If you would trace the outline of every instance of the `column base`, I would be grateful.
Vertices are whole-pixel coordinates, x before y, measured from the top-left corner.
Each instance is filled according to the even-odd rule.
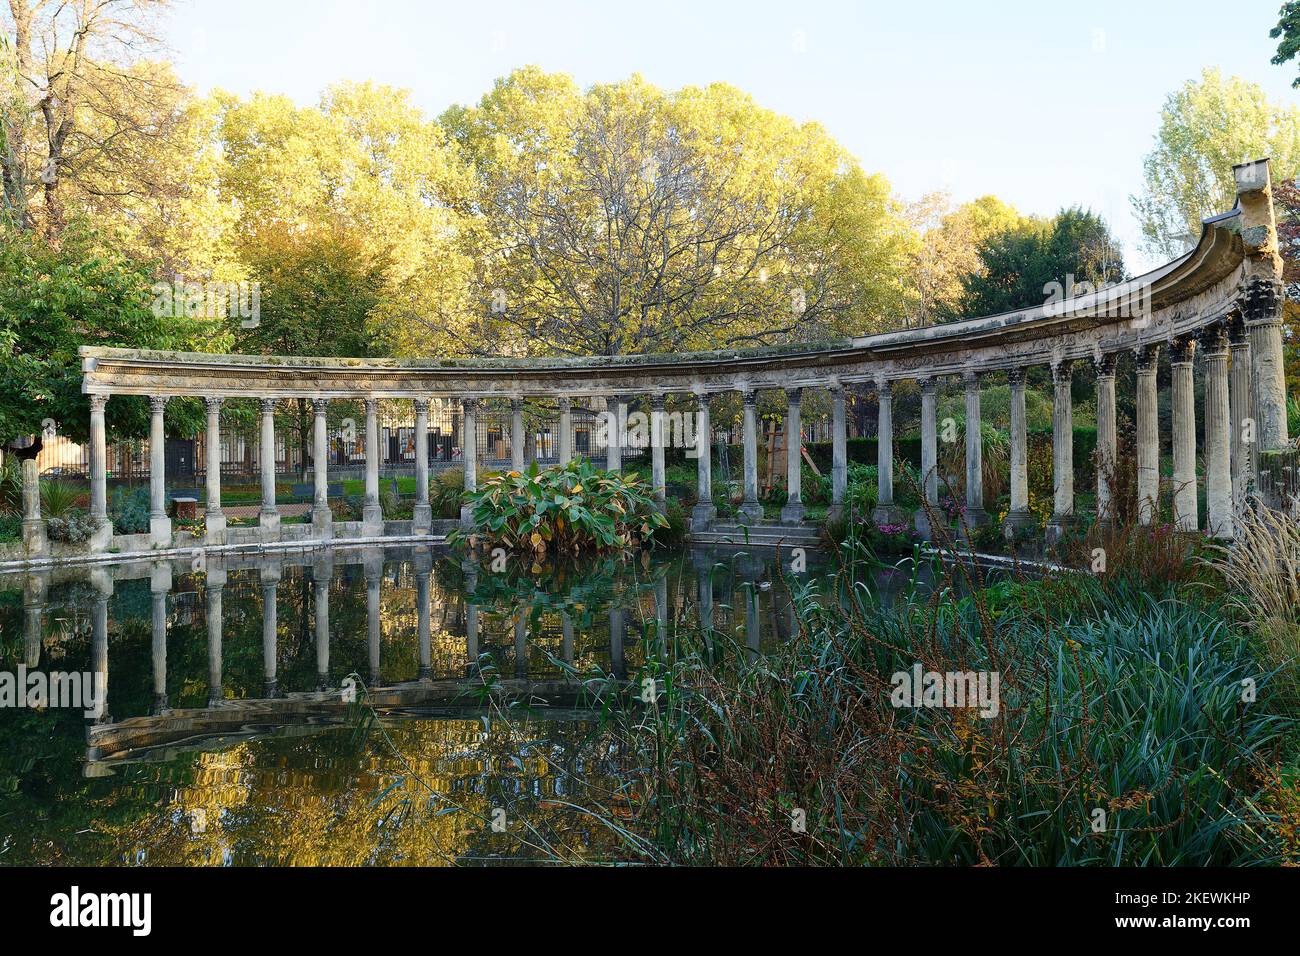
[[[93,553],[105,552],[110,548],[114,532],[112,524],[106,517],[101,519],[102,523],[93,532],[88,542],[88,550]]]
[[[1014,541],[1022,529],[1036,527],[1036,518],[1028,511],[1013,511],[1008,513],[1002,524],[1004,537],[1009,541]]]
[[[788,502],[781,509],[780,519],[782,524],[791,525],[797,525],[802,523],[805,515],[806,510],[801,501]]]
[[[209,545],[221,545],[225,543],[226,536],[227,520],[223,512],[207,512],[204,517],[206,532],[205,543]]]
[[[711,527],[717,516],[717,508],[710,502],[701,502],[696,504],[692,510],[690,518],[690,531],[706,531]]]
[[[914,525],[918,535],[923,540],[929,542],[933,540],[934,536],[934,529],[931,523],[924,506],[915,513]],[[932,505],[933,509],[938,506]]]
[[[828,507],[825,519],[827,523],[834,523],[843,520],[846,514],[846,510],[844,504],[833,504]]]
[[[384,526],[384,520],[382,508],[379,504],[364,505],[362,517],[362,533],[366,536],[379,536],[383,534]]]
[[[45,526],[45,522],[40,518],[22,520],[22,538],[25,551],[28,557],[34,557],[47,555],[49,549]]]
[[[760,503],[756,501],[747,501],[742,504],[738,510],[738,516],[743,519],[742,523],[755,524],[759,522],[763,516],[763,509]]]
[[[333,519],[331,510],[327,507],[315,506],[311,513],[311,521],[314,537],[324,540],[330,540],[333,536]]]
[[[278,534],[280,525],[280,516],[278,512],[268,512],[264,511],[259,513],[258,524],[264,539],[269,538]]]
[[[970,528],[974,528],[986,526],[991,523],[991,519],[989,515],[982,507],[975,509],[968,508],[963,512],[963,519],[966,526]]]
[[[888,525],[906,525],[910,519],[906,510],[899,506],[892,504],[879,505],[872,513],[872,520],[877,526]]]
[[[1072,515],[1053,515],[1046,527],[1045,534],[1045,542],[1048,548],[1056,548],[1065,540],[1076,525],[1076,518]]]
[[[470,505],[466,504],[461,507],[459,520],[461,528],[467,530],[473,530],[475,524],[473,516],[474,508]]]
[[[151,515],[150,522],[150,532],[151,542],[155,547],[168,548],[172,545],[172,523],[170,518],[165,515]]]
[[[432,518],[432,510],[430,505],[426,503],[414,505],[412,521],[412,530],[414,534],[428,533],[431,528]]]

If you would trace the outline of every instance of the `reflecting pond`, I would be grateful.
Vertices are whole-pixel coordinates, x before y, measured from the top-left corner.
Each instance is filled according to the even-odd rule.
[[[88,673],[107,691],[91,712],[69,706],[0,707],[0,864],[414,864],[613,859],[619,855],[609,831],[579,811],[584,791],[614,786],[618,756],[599,745],[600,693],[628,678],[634,691],[644,660],[683,628],[709,627],[749,655],[789,638],[796,623],[788,579],[831,584],[826,561],[809,552],[806,572],[784,575],[771,554],[691,552],[547,567],[479,564],[436,549],[333,549],[280,556],[212,557],[0,576],[0,675]]]

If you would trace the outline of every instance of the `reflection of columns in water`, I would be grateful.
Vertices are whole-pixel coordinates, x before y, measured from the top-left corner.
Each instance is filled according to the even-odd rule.
[[[527,639],[526,612],[522,608],[515,613],[514,626],[514,653],[516,678],[523,679],[527,677],[528,656]]]
[[[610,637],[609,643],[611,671],[616,678],[623,678],[626,674],[624,655],[625,627],[625,611],[621,608],[611,607],[608,614]]]
[[[417,613],[417,627],[419,654],[419,679],[430,679],[432,673],[431,660],[431,640],[430,569],[423,564],[428,561],[428,554],[416,555]],[[420,561],[423,556],[424,562]]]
[[[573,659],[573,648],[574,632],[572,620],[566,612],[561,612],[562,636],[561,659],[567,663],[572,663]]]
[[[167,678],[167,597],[171,587],[171,568],[169,563],[159,561],[151,569],[150,581],[151,597],[153,697],[153,711],[155,715],[165,713],[168,703],[166,686]]]
[[[223,590],[227,580],[225,568],[218,568],[209,563],[207,571],[206,589],[209,673],[209,706],[213,705],[222,700],[224,696],[222,677],[223,595]]]
[[[90,579],[96,590],[92,612],[92,668],[97,695],[94,720],[105,723],[112,722],[107,707],[108,683],[108,605],[114,586],[112,577],[102,569],[90,571]]]
[[[382,571],[382,556],[377,560],[371,557],[365,560],[365,572],[367,591],[367,634],[369,658],[370,684],[377,685],[380,679],[381,649],[381,627],[380,623]]]
[[[479,654],[478,641],[479,617],[479,608],[471,602],[469,596],[475,592],[477,585],[477,567],[475,563],[467,560],[461,565],[464,572],[466,603],[465,607],[467,672],[472,674],[477,670]]]
[[[42,615],[47,594],[48,578],[47,574],[29,573],[24,578],[24,663],[29,668],[39,667],[42,642]]]
[[[329,586],[332,568],[327,562],[319,562],[313,565],[313,579],[318,687],[323,690],[327,686],[329,667],[329,638],[330,634],[329,615]]]
[[[695,560],[697,579],[699,614],[700,624],[706,633],[713,628],[713,598],[712,557],[705,553],[696,556]]]
[[[260,572],[263,600],[263,622],[264,696],[269,698],[276,696],[278,627],[277,595],[281,572],[280,564],[263,566]]]
[[[656,579],[654,587],[655,622],[655,648],[660,655],[667,655],[668,642],[668,627],[669,615],[667,574]]]
[[[745,626],[746,645],[748,650],[748,658],[751,662],[757,659],[761,644],[760,637],[759,594],[756,582],[750,579],[743,586],[746,607]]]

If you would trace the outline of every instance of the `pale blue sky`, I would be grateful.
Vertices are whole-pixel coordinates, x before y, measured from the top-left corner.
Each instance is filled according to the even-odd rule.
[[[1144,266],[1127,197],[1139,189],[1141,168],[1166,95],[1210,64],[1263,85],[1272,97],[1297,101],[1289,85],[1296,68],[1269,64],[1276,43],[1267,38],[1281,0],[1104,0],[1090,4],[1002,0],[998,2],[681,2],[425,2],[405,0],[188,0],[172,14],[169,35],[184,80],[204,91],[217,86],[242,94],[259,89],[287,94],[303,104],[314,102],[323,88],[340,79],[367,79],[412,89],[415,101],[433,116],[454,102],[475,102],[499,75],[527,62],[571,74],[583,85],[639,73],[663,88],[725,80],[752,94],[760,104],[802,119],[817,119],[871,171],[884,172],[902,198],[947,187],[958,201],[993,192],[1026,212],[1048,214],[1074,202],[1092,207],[1112,222],[1131,268]]]

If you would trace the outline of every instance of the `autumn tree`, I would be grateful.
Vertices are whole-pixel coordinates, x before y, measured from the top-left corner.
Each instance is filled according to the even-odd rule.
[[[3,108],[4,149],[0,156],[5,208],[21,228],[39,227],[48,239],[57,240],[65,227],[69,208],[104,213],[136,201],[157,202],[177,185],[166,176],[167,165],[152,164],[184,112],[177,107],[184,93],[167,66],[149,59],[160,47],[151,22],[167,0],[78,0],[72,3],[49,0],[8,0],[8,12],[0,20],[4,27],[6,67],[0,74],[7,87],[0,103]]]
[[[865,175],[817,124],[800,124],[761,108],[741,92],[722,84],[665,93],[637,77],[583,91],[568,77],[529,67],[500,80],[477,106],[448,109],[441,121],[473,164],[478,187],[467,213],[477,217],[484,236],[473,286],[481,318],[475,351],[612,355],[795,340],[859,332],[897,321],[904,300],[903,263],[910,237],[883,178]]]

